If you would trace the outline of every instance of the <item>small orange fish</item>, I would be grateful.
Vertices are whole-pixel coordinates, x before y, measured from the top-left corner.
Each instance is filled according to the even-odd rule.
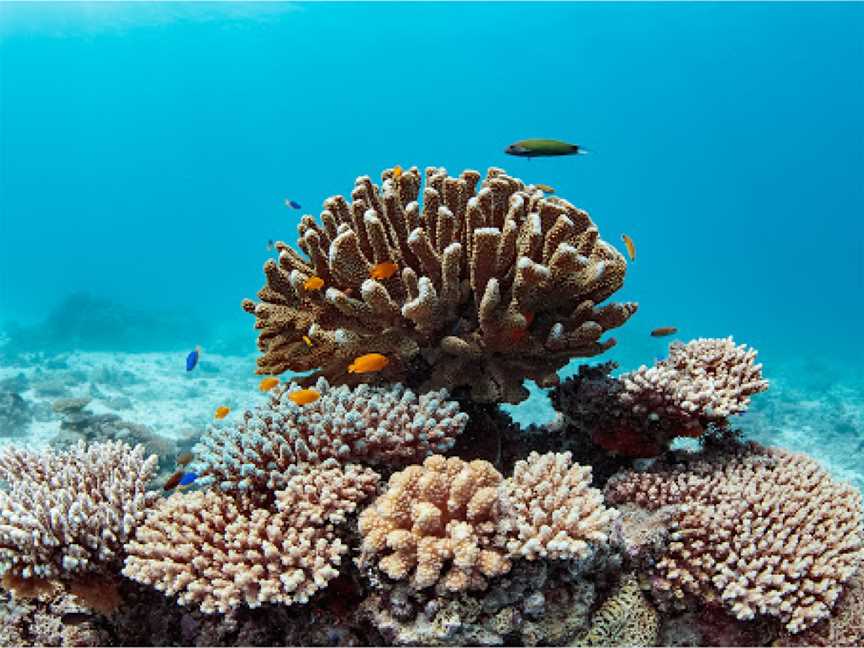
[[[178,486],[183,476],[184,472],[182,469],[176,472],[169,477],[166,481],[163,487],[164,491],[170,491]]]
[[[259,385],[260,392],[267,392],[278,384],[279,384],[279,378],[273,376],[262,379]]]
[[[535,187],[536,187],[549,194],[554,194],[556,190],[552,187],[546,184],[539,183],[535,183]]]
[[[524,312],[523,315],[525,317],[527,324],[527,326],[530,326],[534,320],[534,313],[529,311],[530,312]]]
[[[670,326],[668,327],[660,327],[655,329],[651,331],[650,335],[654,337],[662,337],[675,334],[679,330],[675,327]]]
[[[226,406],[220,406],[215,410],[214,417],[217,419],[223,419],[229,414],[231,410]]]
[[[636,251],[635,246],[631,238],[626,234],[622,234],[621,238],[625,245],[631,262],[635,261],[636,255]]]
[[[390,361],[387,356],[377,353],[369,353],[356,358],[353,363],[348,366],[348,373],[367,373],[380,371],[388,365]]]
[[[395,263],[389,262],[383,262],[374,266],[370,271],[370,275],[372,278],[377,280],[388,279],[393,276],[398,269],[398,267]]]
[[[402,174],[402,170],[401,166],[397,165],[392,169],[392,174],[394,179],[398,179],[400,178]]]
[[[300,406],[314,402],[320,397],[320,393],[313,389],[303,389],[301,390],[290,393],[288,397],[291,401]]]
[[[303,334],[302,338],[307,347],[312,348],[313,344],[311,340],[308,336],[304,335]]]
[[[309,290],[320,290],[324,286],[324,282],[321,278],[316,276],[312,276],[304,282],[304,289]]]
[[[194,454],[190,451],[185,451],[179,455],[176,459],[176,465],[180,466],[184,466],[191,462],[194,458]]]

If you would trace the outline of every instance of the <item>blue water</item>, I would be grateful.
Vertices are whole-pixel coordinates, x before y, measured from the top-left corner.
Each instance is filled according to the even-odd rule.
[[[260,288],[268,238],[294,241],[298,214],[282,205],[290,197],[314,214],[328,195],[349,192],[357,175],[377,176],[385,166],[444,165],[452,172],[498,165],[527,181],[549,183],[562,196],[590,211],[604,238],[619,245],[623,231],[635,239],[638,256],[618,297],[640,301],[639,313],[616,334],[620,345],[610,355],[628,366],[652,360],[664,347],[646,333],[655,326],[676,325],[683,338],[730,335],[759,348],[768,374],[787,363],[818,363],[829,373],[860,380],[862,352],[862,235],[864,159],[864,4],[245,4],[4,4],[0,12],[0,321],[27,325],[42,321],[70,295],[83,291],[145,317],[181,321],[163,336],[122,339],[124,347],[184,349],[218,342],[237,352],[254,352],[252,321],[238,306]],[[590,156],[527,160],[505,156],[502,149],[516,139],[540,136],[575,141],[591,150]]]

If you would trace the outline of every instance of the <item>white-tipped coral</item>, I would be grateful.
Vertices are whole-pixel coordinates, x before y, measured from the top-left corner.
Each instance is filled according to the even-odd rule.
[[[266,603],[304,603],[337,575],[342,556],[349,550],[337,534],[359,502],[374,494],[379,477],[371,470],[351,465],[341,468],[333,459],[316,466],[305,466],[287,481],[285,489],[276,493],[275,509],[257,508],[249,499],[237,498],[215,491],[182,493],[164,500],[139,529],[134,540],[128,543],[124,575],[171,595],[177,594],[181,605],[198,605],[205,613],[225,612],[242,605],[257,607]]]
[[[539,557],[554,559],[584,559],[589,557],[594,547],[607,543],[611,524],[618,512],[604,506],[602,493],[591,486],[591,468],[572,464],[570,453],[551,453],[543,455],[532,452],[527,459],[516,463],[513,476],[505,481],[502,512],[512,527],[511,536],[506,545],[511,554],[532,560]]]
[[[115,441],[85,445],[83,441],[63,452],[48,451],[40,453],[10,446],[0,451],[0,478],[9,488],[0,492],[0,569],[7,580],[48,579],[68,580],[92,573],[110,573],[124,555],[122,548],[159,494],[145,490],[155,471],[157,458],[154,454],[145,460],[143,446],[130,447],[124,443]]]
[[[600,304],[622,286],[627,263],[622,255],[602,239],[587,213],[558,197],[551,197],[494,167],[480,183],[480,173],[468,170],[453,178],[442,168],[428,167],[420,205],[421,174],[416,167],[401,173],[385,170],[381,188],[365,176],[357,178],[350,202],[340,195],[326,199],[319,223],[311,215],[301,218],[298,243],[308,260],[284,243],[278,241],[279,259],[265,262],[266,284],[258,294],[260,302],[244,301],[244,309],[255,315],[262,355],[258,361],[259,373],[314,370],[309,382],[322,375],[335,384],[374,380],[399,381],[426,389],[467,387],[474,400],[519,402],[528,396],[522,383],[527,378],[545,387],[558,383],[557,371],[573,358],[598,355],[613,345],[614,339],[600,340],[605,332],[621,325],[636,311],[636,303]],[[372,352],[387,355],[391,362],[380,374],[361,376],[346,371],[355,357]],[[400,270],[386,279],[372,279],[371,272],[378,264],[393,262]],[[305,283],[314,276],[323,280],[326,290],[308,290]]]
[[[342,463],[355,462],[404,465],[450,449],[467,422],[467,415],[459,412],[457,403],[446,400],[446,391],[429,392],[419,396],[400,385],[375,387],[368,385],[332,387],[321,377],[314,386],[321,396],[313,402],[299,406],[288,398],[298,388],[296,384],[275,388],[267,404],[243,415],[242,421],[232,426],[211,426],[195,449],[198,459],[192,468],[201,475],[199,485],[218,484],[223,490],[256,493],[282,488],[296,462],[316,463],[332,457]]]
[[[748,452],[735,456],[721,456],[671,468],[660,468],[648,473],[628,472],[611,479],[606,488],[607,499],[613,503],[631,502],[650,509],[677,504],[668,546],[656,565],[655,594],[662,600],[681,601],[687,595],[722,602],[735,617],[746,620],[762,614],[780,619],[791,633],[799,632],[828,617],[844,585],[864,560],[861,494],[851,486],[835,482],[815,461],[806,456],[753,445]]]

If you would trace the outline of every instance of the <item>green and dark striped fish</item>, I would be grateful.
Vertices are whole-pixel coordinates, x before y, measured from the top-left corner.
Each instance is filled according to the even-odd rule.
[[[557,140],[549,139],[528,139],[518,141],[512,144],[505,149],[505,153],[516,156],[527,157],[541,157],[575,155],[584,154],[588,152],[578,145],[572,144]]]

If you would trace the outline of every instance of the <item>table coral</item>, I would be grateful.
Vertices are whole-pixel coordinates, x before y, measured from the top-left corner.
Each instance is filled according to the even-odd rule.
[[[178,595],[178,601],[185,605],[196,604],[206,613],[224,612],[242,605],[257,607],[266,603],[304,603],[337,575],[342,556],[349,550],[337,533],[358,504],[375,492],[379,477],[370,469],[349,465],[342,468],[334,459],[315,466],[306,466],[288,479],[284,489],[276,492],[273,509],[258,508],[248,499],[237,499],[215,490],[178,494],[164,500],[139,529],[134,540],[128,543],[124,575],[171,595]]]
[[[265,262],[266,284],[258,294],[259,302],[244,300],[243,308],[255,315],[259,338],[258,373],[277,374],[286,371],[313,371],[309,383],[321,376],[336,384],[370,380],[400,381],[426,389],[468,387],[474,400],[518,402],[528,397],[522,383],[527,378],[544,387],[558,384],[557,371],[573,358],[598,355],[613,345],[615,339],[599,340],[606,331],[622,325],[636,310],[636,303],[600,304],[622,287],[626,266],[625,257],[603,240],[588,214],[560,198],[544,196],[542,191],[491,167],[482,183],[478,172],[469,170],[454,179],[442,168],[427,167],[421,206],[418,202],[422,178],[416,167],[399,174],[386,170],[380,188],[367,176],[357,178],[350,202],[340,195],[326,199],[319,223],[308,214],[300,220],[298,245],[308,258],[278,241],[279,259]],[[355,357],[372,352],[386,355],[391,363],[378,374],[360,376],[346,371]],[[387,279],[371,279],[371,269],[383,262],[394,262],[401,270]],[[322,290],[306,289],[306,282],[315,275],[325,282]]]
[[[377,557],[377,567],[391,578],[397,580],[409,578],[415,588],[422,589],[440,583],[446,592],[485,588],[488,578],[508,572],[511,565],[497,533],[500,503],[498,489],[502,476],[486,461],[477,460],[467,463],[456,457],[446,459],[438,454],[426,459],[422,466],[414,465],[391,476],[387,491],[360,515],[359,528],[363,538],[361,565],[368,565]]]
[[[374,387],[369,385],[332,387],[321,377],[315,385],[320,397],[314,402],[300,406],[288,398],[298,387],[294,384],[273,389],[269,401],[254,411],[246,411],[237,424],[211,425],[194,450],[198,459],[191,467],[201,476],[199,485],[217,484],[227,492],[242,492],[257,495],[281,488],[297,462],[316,463],[332,457],[343,463],[358,461],[369,464],[391,464],[402,465],[421,460],[430,454],[449,450],[467,422],[467,415],[458,411],[458,403],[446,400],[446,390],[429,392],[419,396],[400,385]]]
[[[507,543],[508,552],[533,560],[539,557],[554,559],[586,559],[591,553],[593,546],[606,543],[612,522],[616,516],[616,510],[604,507],[602,492],[591,487],[591,468],[572,464],[570,453],[551,453],[543,455],[533,452],[526,459],[516,463],[512,477],[505,481],[502,511],[512,525],[512,536]]]
[[[836,482],[814,461],[807,456],[776,449],[765,449],[753,444],[736,455],[700,457],[683,466],[656,466],[646,473],[627,472],[613,478],[606,486],[606,498],[613,503],[631,502],[652,510],[676,504],[668,545],[654,569],[654,591],[658,598],[667,602],[683,601],[688,594],[707,602],[721,602],[737,619],[748,620],[760,615],[779,618],[790,632],[797,633],[828,617],[845,584],[864,560],[861,493],[848,485]]]
[[[67,451],[38,453],[12,446],[4,448],[0,456],[0,479],[8,484],[8,490],[0,492],[0,568],[6,580],[53,579],[70,580],[94,572],[110,572],[115,564],[123,559],[123,546],[159,494],[145,490],[158,461],[155,455],[145,459],[143,446],[130,447],[122,442],[95,443],[88,446],[80,442]]]

